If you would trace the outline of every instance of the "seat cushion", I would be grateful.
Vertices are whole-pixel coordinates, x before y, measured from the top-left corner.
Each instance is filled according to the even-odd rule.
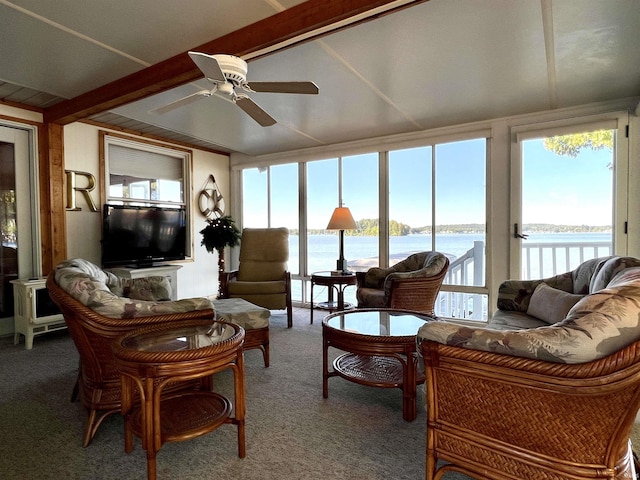
[[[585,296],[573,306],[564,320],[558,324],[529,329],[500,331],[492,328],[475,328],[450,322],[440,321],[429,322],[422,327],[418,333],[419,341],[428,340],[461,347],[553,362],[575,364],[588,362],[605,357],[640,339],[640,268],[632,268],[619,273],[605,289]]]
[[[357,289],[356,295],[358,303],[358,307],[371,308],[386,308],[387,306],[388,298],[385,294],[384,290],[375,289],[373,288],[361,287]]]
[[[501,330],[537,328],[548,324],[542,320],[529,315],[524,312],[504,310],[497,310],[488,322],[487,327],[489,328]]]
[[[270,315],[270,310],[251,303],[241,298],[216,299],[210,298],[213,304],[217,319],[234,323],[240,325],[246,330],[269,327]]]
[[[211,302],[206,298],[195,298],[172,301],[157,301],[137,300],[119,296],[112,292],[108,286],[107,282],[112,285],[119,284],[118,277],[101,269],[95,265],[83,259],[70,259],[62,262],[55,267],[55,280],[57,284],[79,302],[101,315],[111,318],[129,318],[160,315],[210,309],[212,308]]]
[[[276,294],[282,294],[286,293],[286,282],[282,281],[230,281],[227,285],[228,291],[230,295],[261,294],[265,295]]]

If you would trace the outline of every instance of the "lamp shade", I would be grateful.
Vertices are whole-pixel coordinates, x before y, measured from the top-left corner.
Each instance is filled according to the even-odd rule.
[[[337,207],[334,211],[332,216],[326,228],[328,230],[346,230],[357,229],[356,223],[348,207]]]

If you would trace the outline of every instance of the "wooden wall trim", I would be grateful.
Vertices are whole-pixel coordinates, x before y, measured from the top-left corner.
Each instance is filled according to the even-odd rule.
[[[57,124],[45,123],[39,131],[39,160],[41,233],[42,253],[42,271],[45,276],[60,262],[67,257],[66,228],[66,218],[64,186],[64,126]]]

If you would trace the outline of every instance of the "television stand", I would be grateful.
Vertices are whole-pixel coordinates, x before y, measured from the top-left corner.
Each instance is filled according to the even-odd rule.
[[[171,300],[177,300],[177,271],[183,266],[179,265],[162,264],[164,265],[151,266],[146,268],[132,267],[120,267],[107,269],[107,270],[120,277],[133,279],[138,278],[144,278],[152,276],[162,276],[167,278],[171,285]]]

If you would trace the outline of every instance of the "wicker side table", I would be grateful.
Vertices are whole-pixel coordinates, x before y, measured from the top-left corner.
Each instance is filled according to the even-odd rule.
[[[323,320],[322,328],[323,340],[323,397],[328,399],[328,379],[333,376],[339,376],[347,380],[364,385],[385,388],[401,388],[403,397],[403,420],[412,421],[417,417],[417,404],[416,385],[425,382],[424,374],[419,367],[416,352],[416,334],[420,326],[432,318],[410,311],[383,309],[358,309],[360,310],[340,312],[329,315]],[[328,352],[330,347],[346,352],[336,358],[333,363],[333,370],[329,371]]]
[[[353,308],[353,305],[344,302],[344,291],[347,286],[356,285],[356,276],[353,274],[337,274],[330,271],[321,271],[312,273],[311,278],[311,285],[310,298],[311,302],[310,309],[310,323],[313,324],[314,308],[318,308],[331,311],[341,311]],[[315,305],[313,301],[314,295],[314,286],[324,286],[328,287],[328,300],[325,302],[320,302]],[[334,290],[337,292],[337,301],[335,301],[333,296]]]
[[[165,442],[187,440],[210,432],[225,423],[232,423],[238,427],[238,453],[240,458],[245,458],[245,415],[244,370],[242,347],[245,333],[241,326],[225,322],[196,321],[180,322],[180,325],[147,327],[130,332],[118,338],[114,345],[114,355],[121,374],[122,388],[122,413],[125,418],[125,452],[130,453],[133,449],[133,435],[140,437],[147,457],[148,480],[156,480],[156,455]],[[212,375],[227,368],[233,369],[235,406],[226,397],[212,391]],[[200,378],[200,389],[173,390],[169,393],[163,394],[165,387]],[[134,402],[137,396],[141,399],[139,404]],[[235,416],[230,418],[232,410]]]

